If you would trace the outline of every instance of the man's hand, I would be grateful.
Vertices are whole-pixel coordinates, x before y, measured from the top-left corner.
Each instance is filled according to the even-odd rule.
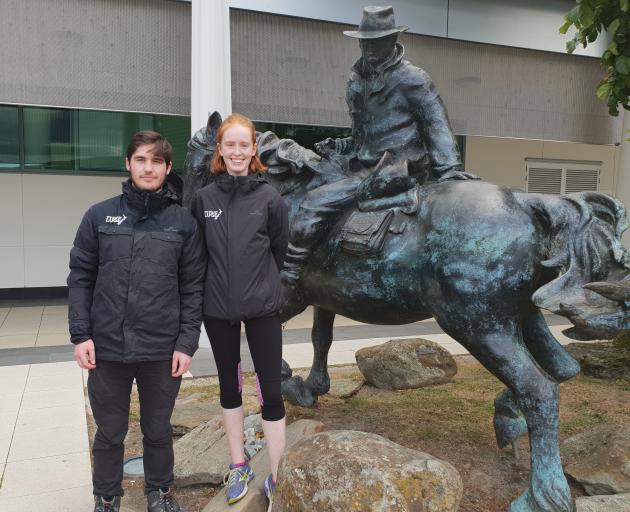
[[[316,143],[315,142],[314,147],[315,151],[320,155],[324,157],[328,156],[336,152],[337,148],[337,144],[335,139],[329,137],[324,140]]]
[[[87,341],[75,345],[74,352],[74,357],[78,364],[82,369],[90,370],[95,368],[96,366],[95,347],[92,339],[88,339]]]
[[[457,170],[449,170],[439,177],[438,182],[442,182],[452,180],[478,180],[480,179],[477,175]]]
[[[172,377],[176,378],[181,376],[188,371],[192,360],[192,357],[184,353],[178,351],[174,351],[172,361]]]

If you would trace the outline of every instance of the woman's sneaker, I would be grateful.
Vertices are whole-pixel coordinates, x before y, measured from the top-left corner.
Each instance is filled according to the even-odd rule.
[[[263,487],[265,495],[269,502],[267,512],[271,512],[273,504],[273,495],[276,489],[276,485],[273,481],[272,475],[270,473],[266,479],[265,479]]]
[[[248,490],[248,484],[255,476],[253,471],[247,462],[245,464],[238,466],[231,464],[229,466],[229,470],[224,479],[224,483],[226,486],[226,498],[228,505],[236,502],[245,496]]]

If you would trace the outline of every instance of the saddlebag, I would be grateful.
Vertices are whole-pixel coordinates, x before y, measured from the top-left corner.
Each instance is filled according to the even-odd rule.
[[[390,210],[371,212],[365,212],[357,211],[353,212],[345,223],[340,233],[340,245],[341,249],[350,254],[360,256],[368,256],[378,254],[382,247],[391,222],[394,216],[394,211]]]

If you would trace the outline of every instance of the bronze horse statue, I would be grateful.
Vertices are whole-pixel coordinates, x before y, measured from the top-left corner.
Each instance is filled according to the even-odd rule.
[[[446,333],[459,342],[507,387],[496,399],[494,423],[498,444],[503,448],[528,431],[531,448],[531,472],[529,488],[511,504],[510,512],[571,512],[576,509],[560,461],[558,442],[559,383],[575,376],[581,369],[549,331],[540,307],[570,317],[576,326],[566,334],[583,340],[602,332],[580,320],[585,313],[606,302],[609,312],[620,310],[620,305],[583,286],[591,282],[619,282],[628,276],[628,256],[619,239],[627,226],[625,208],[619,201],[598,192],[584,192],[563,197],[521,193],[481,181],[450,181],[418,185],[404,192],[402,199],[385,198],[380,211],[371,211],[379,228],[372,234],[380,239],[376,247],[354,247],[346,229],[353,215],[361,214],[357,205],[332,227],[327,238],[311,256],[302,277],[306,301],[314,307],[312,338],[315,358],[307,380],[294,376],[283,381],[283,393],[290,402],[308,406],[329,388],[327,360],[336,313],[369,324],[405,324],[433,317]],[[293,216],[305,194],[317,186],[321,177],[309,171],[309,165],[296,168],[265,147],[266,133],[259,135],[259,151],[269,169],[267,180],[281,192]],[[184,177],[184,205],[189,204],[194,193],[211,179],[208,166],[216,146],[215,133],[222,119],[216,112],[190,142]],[[613,326],[617,331],[628,326],[628,318]],[[375,205],[363,204],[364,209],[373,210]]]

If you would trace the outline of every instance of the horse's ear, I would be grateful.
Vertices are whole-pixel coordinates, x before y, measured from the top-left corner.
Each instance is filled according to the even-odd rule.
[[[209,116],[206,128],[208,134],[211,134],[213,139],[216,139],[216,134],[222,122],[222,118],[218,111],[215,111]]]

